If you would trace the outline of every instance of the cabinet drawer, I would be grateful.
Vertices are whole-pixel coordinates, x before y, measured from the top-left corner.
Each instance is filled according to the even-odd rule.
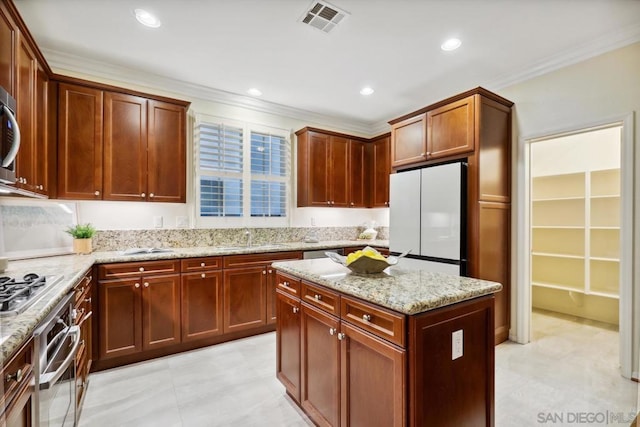
[[[339,316],[339,298],[340,300],[339,294],[324,288],[318,287],[302,281],[301,299],[306,302],[312,305],[322,309],[336,316]]]
[[[341,319],[346,321],[389,341],[400,346],[405,347],[405,316],[391,311],[384,310],[381,308],[344,296],[341,299],[341,304],[340,315]]]
[[[203,257],[199,258],[190,258],[181,260],[181,272],[197,272],[205,270],[220,269],[222,265],[222,257]]]
[[[3,383],[2,390],[3,392],[0,401],[5,409],[15,397],[20,389],[27,383],[31,382],[32,370],[32,362],[33,340],[29,340],[29,342],[21,348],[18,352],[2,369],[1,376]]]
[[[300,297],[301,283],[300,279],[280,273],[276,273],[276,289],[278,289],[293,296]]]
[[[180,273],[180,260],[163,260],[161,261],[155,261],[135,263],[118,263],[101,265],[98,267],[99,275],[99,279],[110,279],[130,277],[151,274],[163,274]]]
[[[275,261],[294,260],[302,259],[301,252],[276,252],[272,253],[251,254],[241,255],[224,256],[223,263],[225,269],[232,268],[250,266],[257,266],[268,265]]]
[[[75,296],[75,300],[76,304],[82,299],[87,292],[89,292],[93,278],[91,270],[84,274],[83,278],[78,281],[74,287]]]

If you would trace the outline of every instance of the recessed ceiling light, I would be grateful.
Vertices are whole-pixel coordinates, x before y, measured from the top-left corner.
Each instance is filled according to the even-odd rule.
[[[462,43],[459,39],[455,38],[452,38],[447,40],[441,45],[441,49],[445,51],[452,51],[460,47]]]
[[[157,28],[161,26],[161,23],[159,19],[148,11],[141,9],[135,9],[134,11],[137,21],[146,26],[153,28]]]
[[[262,93],[259,89],[255,88],[251,88],[247,90],[247,94],[248,93],[253,96],[261,96],[262,94]]]
[[[368,96],[374,93],[374,89],[368,86],[361,88],[360,93],[361,95]]]

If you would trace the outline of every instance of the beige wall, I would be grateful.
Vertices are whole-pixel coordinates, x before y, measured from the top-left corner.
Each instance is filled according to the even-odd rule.
[[[497,91],[501,95],[514,102],[514,200],[520,203],[520,212],[515,208],[514,224],[522,224],[524,188],[524,144],[527,139],[602,123],[610,119],[618,120],[630,113],[634,113],[634,143],[636,147],[633,161],[635,174],[634,214],[633,251],[633,289],[634,317],[631,322],[633,326],[633,356],[635,371],[639,365],[640,331],[640,255],[640,223],[639,219],[640,205],[640,149],[637,144],[640,139],[640,42],[619,49]],[[523,257],[527,254],[522,242],[515,240],[514,247],[518,256]],[[518,276],[521,283],[523,277]]]

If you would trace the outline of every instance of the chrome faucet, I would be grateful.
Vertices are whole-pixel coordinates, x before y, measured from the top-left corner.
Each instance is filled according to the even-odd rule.
[[[252,238],[251,231],[247,228],[246,230],[245,228],[245,233],[244,233],[247,238],[246,247],[251,247],[252,245]]]

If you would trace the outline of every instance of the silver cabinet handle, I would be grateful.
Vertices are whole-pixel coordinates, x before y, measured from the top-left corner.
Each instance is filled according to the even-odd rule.
[[[330,205],[332,203],[329,201],[327,201],[327,205]]]
[[[13,380],[18,383],[22,382],[23,376],[23,372],[22,368],[20,368],[13,374],[7,374],[5,378],[5,382],[9,382]]]
[[[353,202],[351,202],[350,205],[353,206],[356,204]]]
[[[140,272],[144,272],[144,267],[140,267],[139,270]]]
[[[205,272],[204,274],[203,272],[201,275],[202,278],[205,278],[206,276]]]
[[[95,196],[99,196],[100,195],[100,191],[96,190],[94,193]]]
[[[316,294],[315,293],[314,298],[317,302],[318,301],[322,300],[322,295]]]
[[[145,192],[141,193],[141,197],[143,198],[147,195],[144,193]]]
[[[289,287],[289,282],[285,281],[279,284],[284,287]]]
[[[92,298],[90,297],[86,299],[85,300],[86,303],[90,303],[92,302]]]
[[[149,283],[147,282],[145,282],[144,285],[145,288],[148,288],[149,287]]]
[[[362,320],[368,322],[370,322],[372,318],[371,315],[367,314],[365,314],[362,316]]]
[[[203,262],[201,263],[201,267],[205,267],[206,264]]]
[[[268,271],[269,274],[272,274],[273,272],[272,268],[271,270],[270,268]]]
[[[337,336],[338,340],[344,340],[346,338],[346,334],[342,333],[338,333]]]
[[[334,334],[338,331],[334,328],[329,328],[329,331],[330,335],[336,335]]]
[[[140,286],[140,284],[139,283],[135,283],[134,286],[135,288],[139,288]]]
[[[299,308],[294,306],[293,309],[293,313],[295,314],[299,312]]]
[[[154,196],[154,193],[150,193],[149,196],[151,198],[155,197]]]
[[[266,275],[267,273],[266,269],[265,271],[264,269],[262,272],[263,275]]]

